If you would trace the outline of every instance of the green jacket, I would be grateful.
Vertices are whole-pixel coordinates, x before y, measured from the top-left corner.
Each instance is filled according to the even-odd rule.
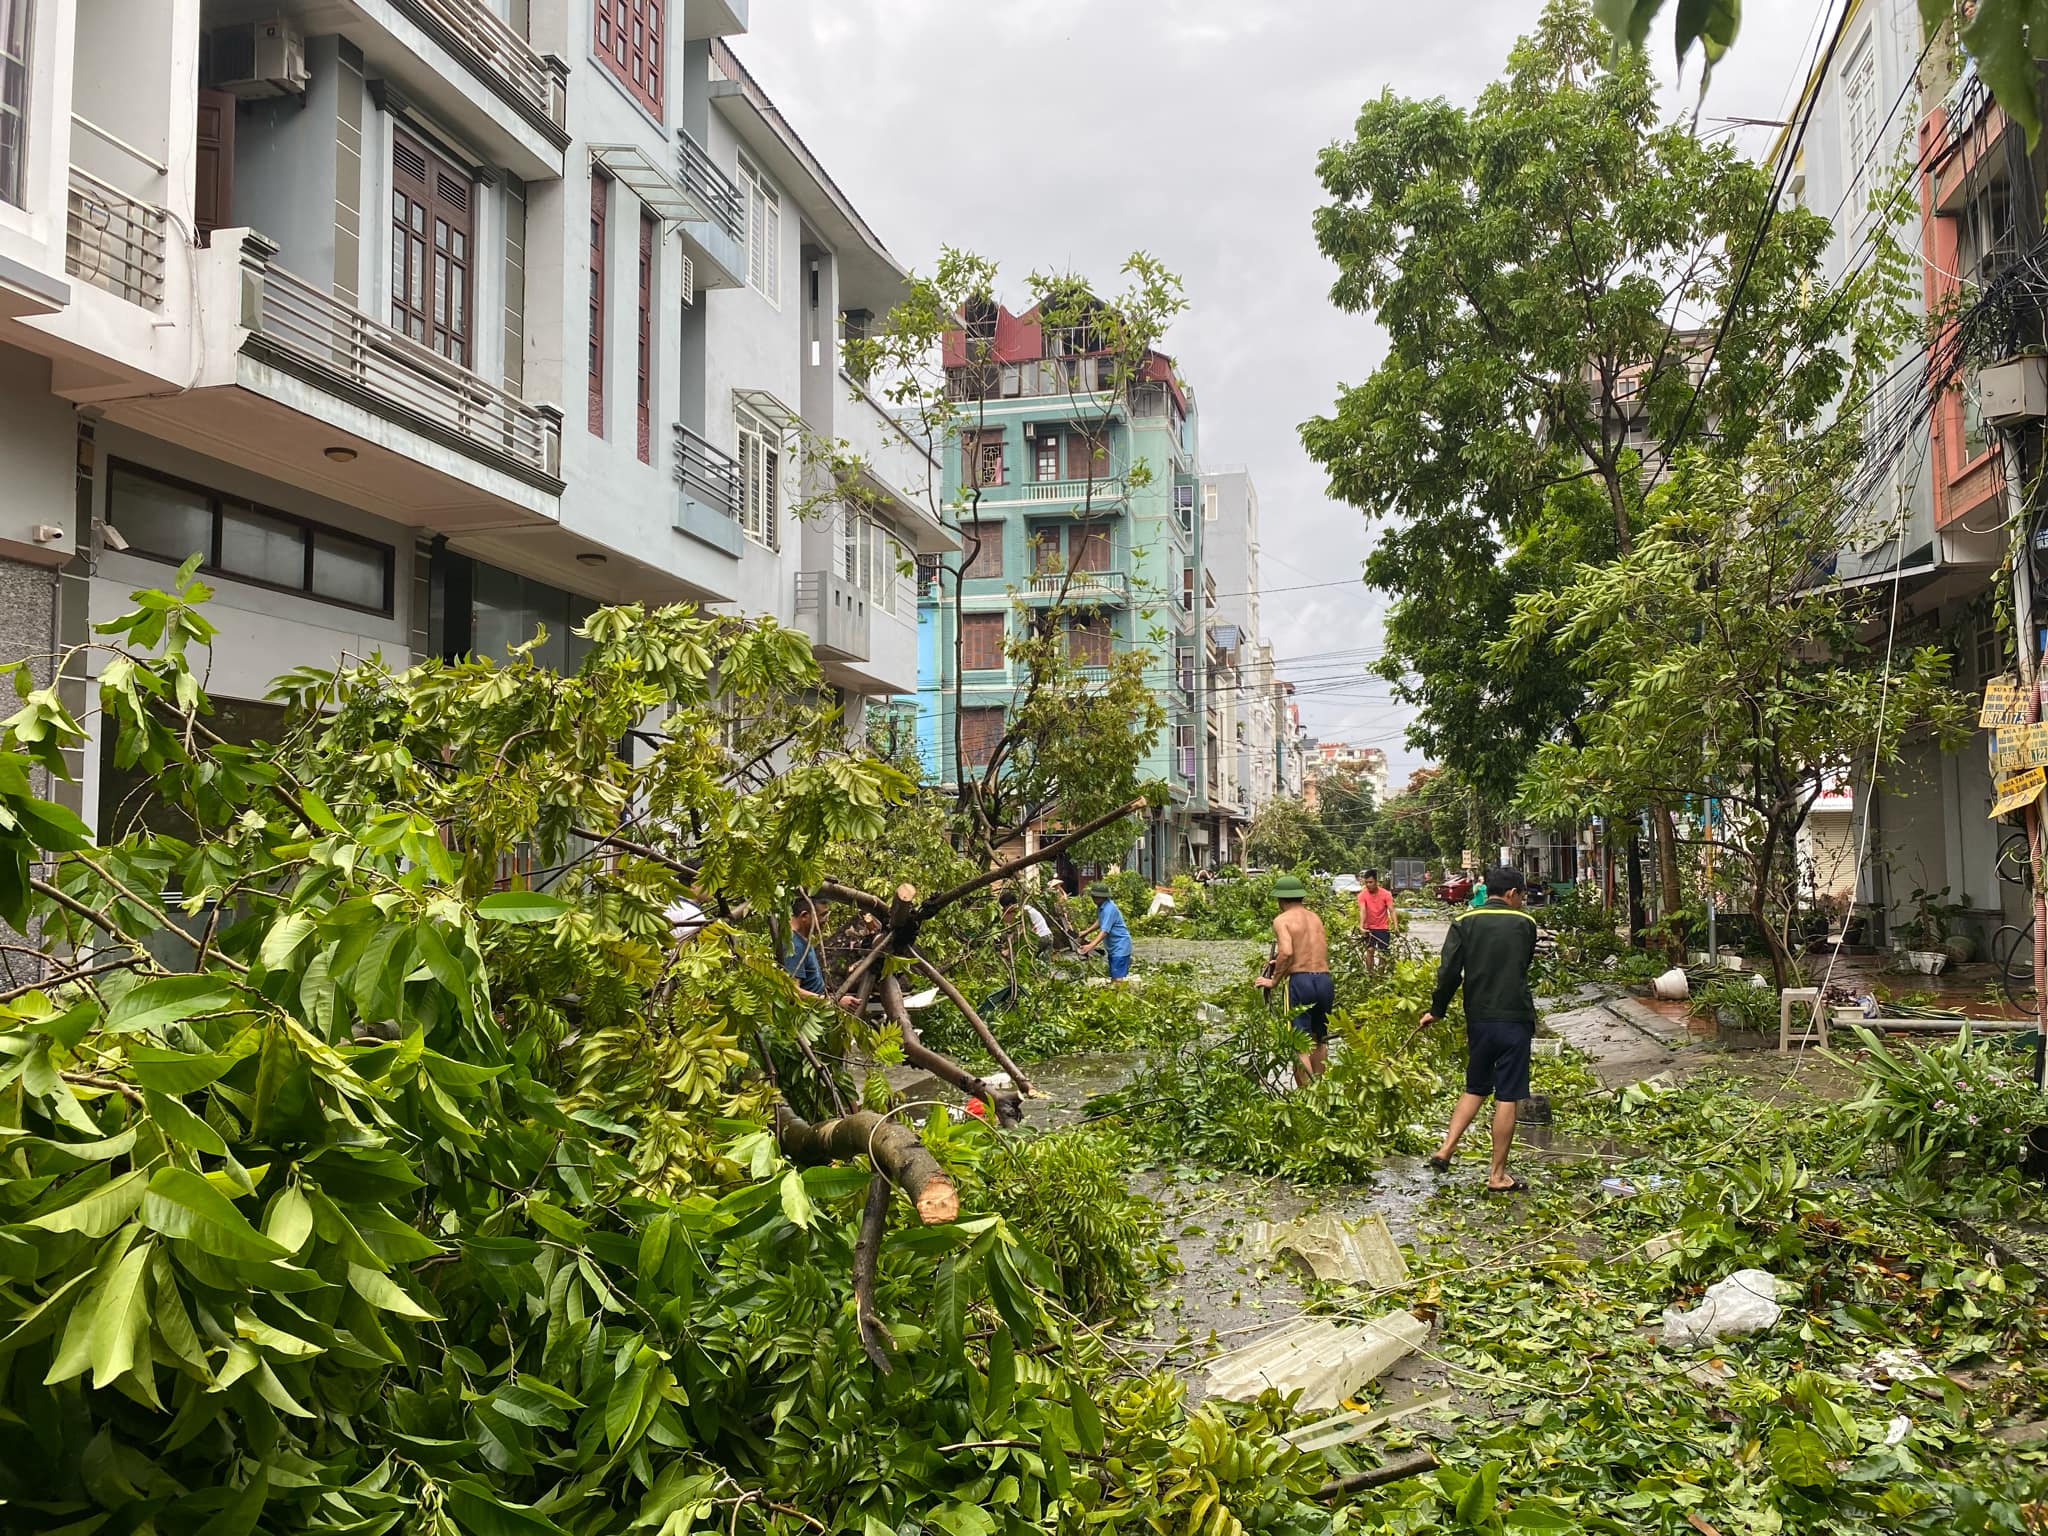
[[[1522,1023],[1534,1027],[1537,1015],[1528,975],[1536,952],[1538,926],[1534,918],[1497,897],[1454,918],[1446,937],[1430,1011],[1437,1016],[1445,1014],[1462,983],[1465,994],[1465,1013],[1468,1021],[1491,1023]]]

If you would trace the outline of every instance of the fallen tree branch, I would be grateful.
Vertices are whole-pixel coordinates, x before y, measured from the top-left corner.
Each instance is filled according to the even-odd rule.
[[[1021,1093],[1029,1095],[1035,1092],[1028,1078],[1010,1057],[989,1026],[953,983],[921,952],[914,948],[909,952],[915,963],[966,1018],[1001,1069],[1008,1075]]]
[[[999,1126],[1014,1126],[1022,1120],[1021,1098],[1015,1088],[998,1094],[982,1079],[948,1057],[924,1045],[905,1005],[900,984],[896,977],[885,975],[881,983],[884,1006],[889,1017],[899,1028],[907,1064],[936,1076],[967,1096],[981,1099],[994,1109]]]
[[[1317,1500],[1329,1501],[1435,1470],[1439,1464],[1433,1453],[1425,1449],[1381,1465],[1326,1482],[1317,1489],[1314,1496]]]
[[[857,1327],[864,1352],[880,1374],[887,1375],[893,1372],[891,1353],[896,1343],[876,1310],[875,1298],[880,1248],[886,1229],[892,1186],[880,1176],[871,1178],[853,1256],[852,1271]]]
[[[892,1184],[905,1190],[924,1224],[940,1224],[958,1219],[959,1199],[956,1185],[910,1127],[865,1109],[814,1124],[804,1120],[784,1105],[777,1106],[775,1133],[782,1152],[799,1166],[817,1166],[866,1158]]]
[[[631,840],[617,834],[602,833],[585,827],[572,825],[572,833],[589,841],[617,848],[638,857],[663,865],[693,883],[700,872],[699,866],[692,865],[649,845]]]
[[[826,900],[853,906],[878,918],[886,920],[890,909],[887,902],[865,891],[827,878],[819,883],[818,894]]]
[[[1095,817],[1033,853],[1020,856],[924,901],[918,908],[919,919],[926,918],[973,893],[1015,875],[1025,869],[1054,858],[1080,840],[1129,815],[1146,810],[1147,802],[1141,798]]]

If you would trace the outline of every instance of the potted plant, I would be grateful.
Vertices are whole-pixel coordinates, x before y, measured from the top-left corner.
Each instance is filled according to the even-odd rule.
[[[1949,940],[1953,919],[1964,910],[1962,903],[1948,901],[1949,888],[1945,886],[1936,891],[1916,886],[1911,894],[1916,916],[1902,928],[1906,963],[1913,971],[1930,976],[1938,974],[1949,962],[1950,956],[1943,946]]]

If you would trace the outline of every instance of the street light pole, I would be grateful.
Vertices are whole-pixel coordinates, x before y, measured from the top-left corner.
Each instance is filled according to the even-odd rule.
[[[2001,428],[1998,432],[2009,526],[2012,530],[2013,607],[2016,635],[2014,649],[2027,721],[2041,720],[2039,688],[2040,657],[2036,639],[2032,578],[2033,530],[2023,507],[2018,449],[2012,431]],[[2048,881],[2041,800],[2038,795],[2023,811],[2031,858],[2033,915],[2032,930],[2036,1036],[2034,1075],[2037,1087],[2048,1092]]]

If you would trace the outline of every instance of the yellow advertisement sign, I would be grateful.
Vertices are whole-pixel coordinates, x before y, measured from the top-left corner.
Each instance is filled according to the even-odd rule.
[[[1996,818],[2029,805],[2037,799],[2048,784],[2048,769],[2036,767],[2002,779],[1997,783],[1997,795],[1989,815]]]
[[[1995,778],[2004,778],[2038,766],[2048,766],[2048,723],[2005,727],[1997,728],[1991,757],[1991,770]]]
[[[1980,728],[1993,728],[2026,724],[2029,715],[2026,692],[2017,681],[1999,679],[1987,683],[1978,723]]]

